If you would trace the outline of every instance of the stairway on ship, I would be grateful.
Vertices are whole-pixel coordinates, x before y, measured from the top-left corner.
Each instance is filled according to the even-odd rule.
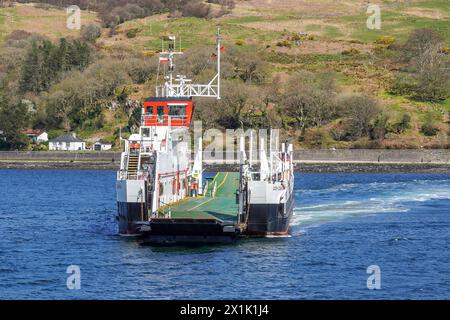
[[[130,154],[128,160],[128,165],[127,170],[129,179],[130,178],[136,178],[137,174],[138,167],[139,157],[137,154]]]

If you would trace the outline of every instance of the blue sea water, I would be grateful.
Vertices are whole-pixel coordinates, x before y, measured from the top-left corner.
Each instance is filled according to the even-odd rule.
[[[120,238],[116,233],[115,172],[107,171],[0,170],[0,299],[295,299],[450,299],[450,174],[296,174],[295,210],[290,237],[278,239],[256,239],[241,241],[234,245],[196,248],[155,248],[139,246],[136,242]],[[66,270],[69,265],[79,265],[81,272],[81,290],[69,290],[66,285],[67,275]],[[370,264],[380,267],[381,290],[367,289],[367,268]]]

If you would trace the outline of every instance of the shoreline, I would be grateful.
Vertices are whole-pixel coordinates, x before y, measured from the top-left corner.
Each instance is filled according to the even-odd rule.
[[[405,163],[383,162],[336,162],[330,161],[310,162],[312,161],[305,162],[297,161],[294,166],[296,172],[337,173],[402,173],[400,172],[409,173],[415,172],[420,173],[450,173],[450,164],[442,163]],[[39,161],[18,161],[10,162],[0,161],[0,170],[110,170],[115,171],[119,169],[119,164],[111,162],[107,163],[103,162],[53,161],[37,162]],[[216,171],[238,171],[240,166],[231,164],[204,164],[205,171],[215,172]]]
[[[294,163],[295,171],[302,172],[334,172],[338,173],[371,172],[418,172],[441,173],[450,173],[450,149],[397,150],[381,149],[340,149],[336,150],[319,149],[315,150],[294,150]],[[73,152],[55,151],[0,151],[0,169],[19,169],[28,170],[39,169],[84,170],[119,170],[121,156],[120,152],[77,151]],[[204,160],[203,166],[206,171],[239,171],[239,166],[236,160],[236,154],[223,154],[223,160]]]

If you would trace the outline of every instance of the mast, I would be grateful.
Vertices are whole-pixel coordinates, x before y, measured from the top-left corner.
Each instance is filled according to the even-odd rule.
[[[165,82],[163,86],[157,86],[156,91],[156,96],[161,97],[213,97],[220,100],[221,52],[222,49],[221,42],[220,28],[218,27],[216,37],[216,64],[217,62],[216,71],[216,75],[206,84],[193,84],[191,79],[187,79],[184,75],[178,75],[174,78],[173,72],[174,74],[175,65],[174,61],[176,55],[182,55],[181,46],[181,40],[180,43],[180,51],[176,51],[176,37],[172,35],[168,37],[169,41],[168,48],[165,52],[163,43],[162,47],[162,51],[160,52],[159,63],[168,63],[168,74],[165,78]]]
[[[216,38],[217,46],[217,98],[219,101],[220,97],[220,88],[221,68],[221,49],[222,51],[221,42],[220,27],[218,27],[217,30]]]

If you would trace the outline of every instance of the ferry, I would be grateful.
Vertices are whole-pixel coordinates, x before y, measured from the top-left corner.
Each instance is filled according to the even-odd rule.
[[[216,37],[216,74],[208,84],[195,84],[184,76],[175,76],[175,57],[184,53],[176,50],[176,40],[174,36],[168,36],[167,50],[163,48],[159,54],[159,61],[165,71],[164,84],[156,86],[155,95],[144,100],[139,131],[122,140],[124,145],[116,183],[119,235],[136,237],[142,244],[155,245],[165,245],[219,243],[230,243],[244,237],[271,237],[288,235],[290,222],[293,212],[293,190],[294,180],[292,144],[280,143],[278,136],[271,130],[268,139],[261,138],[254,142],[251,134],[248,142],[243,135],[239,137],[238,164],[239,171],[233,172],[219,172],[211,179],[204,178],[202,137],[195,140],[196,150],[192,150],[188,137],[192,126],[195,107],[194,97],[220,98],[220,69],[222,46],[219,28]],[[253,147],[257,143],[259,150],[254,157]]]

